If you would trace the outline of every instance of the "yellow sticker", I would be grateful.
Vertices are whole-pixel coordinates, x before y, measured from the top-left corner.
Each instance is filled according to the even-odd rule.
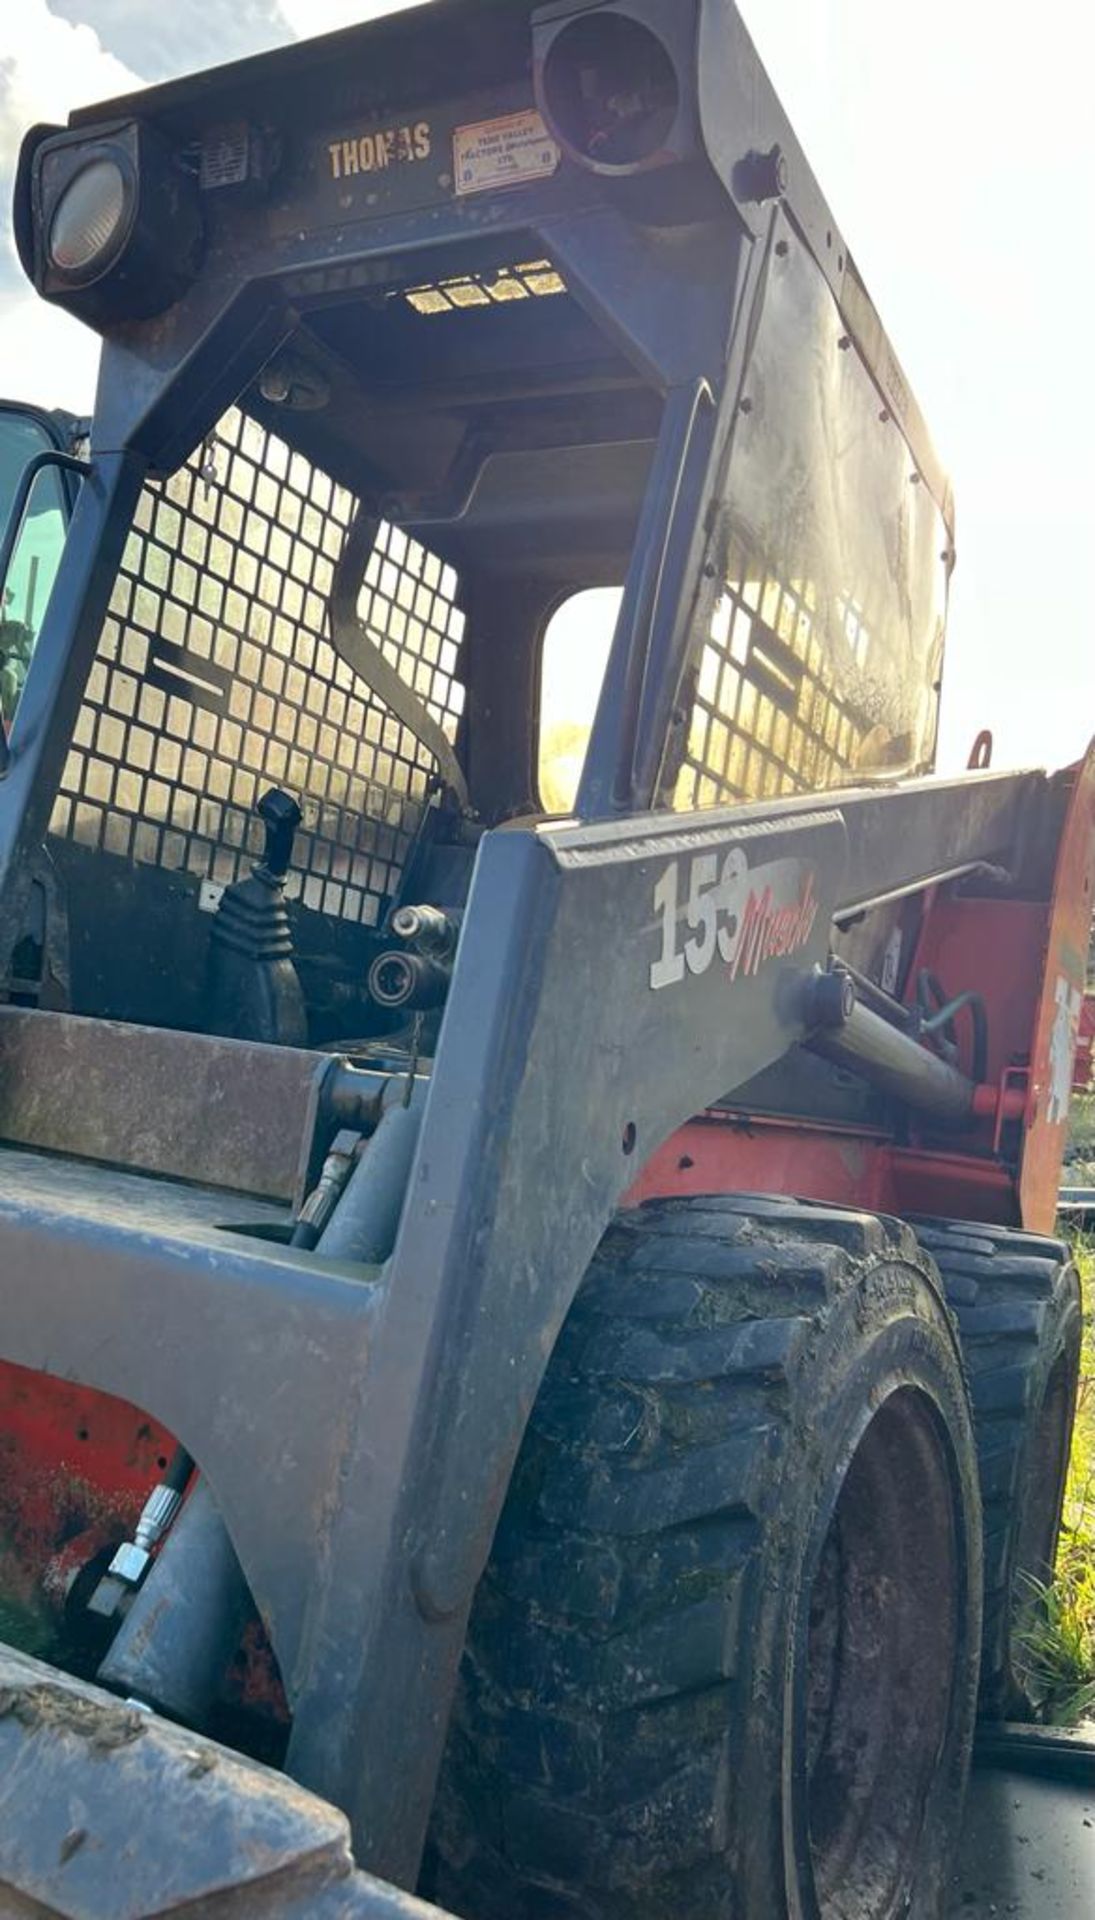
[[[463,195],[528,183],[552,175],[560,163],[560,151],[548,132],[541,116],[535,109],[527,109],[500,118],[456,128],[453,139],[455,192]]]

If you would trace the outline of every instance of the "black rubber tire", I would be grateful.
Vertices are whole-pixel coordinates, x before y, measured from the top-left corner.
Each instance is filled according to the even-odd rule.
[[[980,1619],[980,1515],[971,1424],[957,1344],[933,1265],[899,1222],[783,1202],[725,1198],[658,1202],[621,1217],[602,1244],[560,1338],[533,1414],[473,1613],[431,1830],[423,1887],[446,1908],[478,1920],[892,1920],[939,1920],[957,1839],[975,1715]]]
[[[1034,1710],[1024,1682],[1020,1632],[1033,1602],[1027,1575],[1045,1584],[1052,1576],[1064,1496],[1069,1445],[1079,1382],[1082,1312],[1079,1278],[1064,1242],[1011,1229],[936,1220],[916,1220],[913,1228],[940,1268],[947,1296],[957,1319],[973,1405],[984,1516],[984,1621],[980,1712],[987,1718],[1025,1718]]]

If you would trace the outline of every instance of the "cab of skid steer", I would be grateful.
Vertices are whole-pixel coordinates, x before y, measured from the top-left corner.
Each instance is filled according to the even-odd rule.
[[[673,9],[664,39],[619,11],[479,5],[376,28],[381,65],[402,76],[381,113],[365,79],[334,92],[320,55],[276,56],[76,116],[68,133],[39,129],[25,145],[18,199],[22,257],[42,292],[102,331],[106,349],[93,437],[99,478],[82,503],[48,638],[13,717],[10,771],[0,798],[8,869],[44,836],[67,914],[68,1004],[77,1012],[201,1030],[219,1022],[207,996],[207,948],[217,900],[261,849],[260,796],[284,788],[302,809],[286,890],[312,1040],[384,1038],[393,1021],[360,990],[394,905],[407,896],[460,906],[481,830],[564,802],[584,818],[664,805],[683,811],[921,772],[932,766],[951,542],[949,493],[855,268],[783,122],[752,106],[745,158],[727,169],[718,88],[736,85],[732,29],[709,7],[698,97],[685,88],[693,8]],[[540,741],[545,633],[570,616],[569,697]],[[616,587],[583,622],[578,594]]]

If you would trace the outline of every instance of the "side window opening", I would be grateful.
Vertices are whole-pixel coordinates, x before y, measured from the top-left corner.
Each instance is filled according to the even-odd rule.
[[[40,471],[32,486],[22,526],[3,587],[3,605],[0,609],[0,716],[6,729],[10,728],[43,621],[63,549],[67,520],[67,508],[61,475],[54,469]],[[0,413],[0,533],[4,529],[25,463],[52,445],[42,428],[23,415]]]
[[[622,598],[621,587],[583,589],[571,595],[556,609],[545,631],[542,645],[539,714],[538,787],[540,803],[548,813],[565,814],[573,811]]]

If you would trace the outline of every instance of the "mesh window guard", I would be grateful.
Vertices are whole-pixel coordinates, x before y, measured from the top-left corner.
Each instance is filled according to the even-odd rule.
[[[810,583],[784,584],[736,539],[731,546],[726,580],[700,658],[690,729],[673,803],[681,810],[836,786],[853,770],[871,722],[823,682],[824,662],[815,589]],[[861,611],[849,602],[839,610],[848,644],[858,661],[866,662],[871,639]]]
[[[428,801],[435,764],[431,754],[335,653],[329,637],[328,604],[333,576],[356,506],[353,496],[236,409],[218,425],[210,458],[201,448],[166,482],[148,483],[140,498],[91,671],[51,821],[53,834],[130,860],[225,883],[236,879],[262,845],[254,804],[270,784],[293,792],[304,813],[286,893],[311,908],[369,927],[380,923]],[[454,571],[400,531],[382,523],[365,574],[358,612],[388,659],[453,739],[465,691],[458,677],[463,626]]]
[[[762,312],[752,340],[722,488],[722,510],[709,552],[722,588],[699,651],[697,692],[674,802],[682,808],[832,789],[875,774],[889,778],[926,772],[933,764],[951,541],[942,508],[914,464],[907,441],[858,353],[823,274],[788,224],[770,259]]]

